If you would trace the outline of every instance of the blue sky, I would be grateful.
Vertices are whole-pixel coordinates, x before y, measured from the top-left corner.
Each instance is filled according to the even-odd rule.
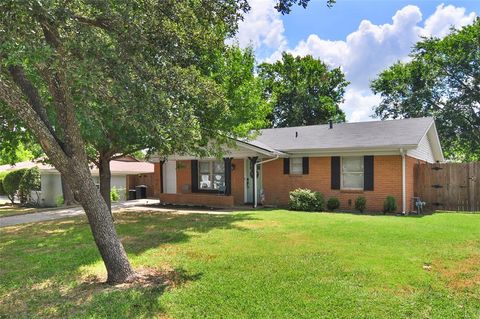
[[[333,67],[341,67],[351,83],[347,90],[342,108],[347,113],[347,120],[353,122],[358,121],[371,120],[372,107],[379,102],[379,97],[374,95],[369,88],[369,83],[379,72],[398,60],[406,61],[411,48],[422,36],[446,36],[451,26],[460,27],[471,23],[480,12],[480,0],[439,1],[429,0],[406,1],[402,0],[338,0],[334,7],[327,8],[324,0],[312,0],[307,9],[294,7],[291,14],[283,16],[273,9],[275,0],[250,0],[251,10],[240,25],[237,40],[242,47],[253,46],[258,62],[278,60],[284,50],[300,56],[309,54],[324,61]]]

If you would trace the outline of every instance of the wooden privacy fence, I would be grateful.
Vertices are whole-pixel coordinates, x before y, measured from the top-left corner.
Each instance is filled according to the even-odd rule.
[[[414,196],[420,197],[421,201],[426,202],[425,210],[429,211],[440,210],[480,212],[480,162],[472,162],[470,163],[453,163],[431,164],[416,164],[415,169],[414,192]]]

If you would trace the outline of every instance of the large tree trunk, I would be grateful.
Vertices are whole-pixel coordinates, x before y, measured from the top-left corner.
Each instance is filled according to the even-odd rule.
[[[111,212],[111,198],[110,194],[111,190],[111,177],[110,162],[110,158],[108,157],[104,157],[100,154],[99,165],[100,188],[100,192],[108,207]]]
[[[114,284],[130,281],[135,278],[134,272],[130,265],[125,251],[117,235],[111,215],[111,212],[103,199],[92,178],[88,167],[83,167],[78,165],[71,167],[70,171],[65,173],[65,177],[68,183],[72,186],[75,196],[80,202],[86,213],[92,232],[93,236],[106,267],[108,275],[107,282]]]
[[[84,144],[76,118],[72,102],[66,94],[67,90],[62,86],[52,88],[57,105],[57,112],[63,133],[64,142],[59,138],[45,114],[45,109],[41,103],[37,90],[25,77],[22,69],[18,67],[9,69],[15,85],[8,80],[0,73],[0,99],[14,112],[21,118],[29,130],[33,133],[51,162],[63,176],[84,209],[88,219],[94,239],[107,270],[108,275],[107,282],[112,284],[130,281],[135,279],[135,274],[129,262],[125,251],[117,235],[109,209],[96,186],[90,172]],[[53,84],[55,86],[65,82],[60,73]]]
[[[66,206],[74,205],[78,204],[78,201],[75,199],[74,194],[72,190],[66,181],[62,174],[61,175],[61,181],[62,191],[64,202],[63,204]]]

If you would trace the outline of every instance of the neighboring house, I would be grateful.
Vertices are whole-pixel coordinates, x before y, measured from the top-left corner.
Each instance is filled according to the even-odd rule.
[[[236,141],[237,147],[228,151],[222,160],[211,158],[197,158],[193,156],[170,156],[164,161],[161,156],[151,158],[155,165],[155,182],[160,192],[159,197],[162,202],[168,203],[219,206],[229,206],[261,203],[265,205],[284,206],[288,204],[289,192],[297,188],[307,188],[322,192],[326,199],[333,196],[340,200],[341,209],[353,209],[356,197],[363,196],[367,199],[367,211],[381,211],[386,197],[390,194],[396,198],[399,211],[407,212],[413,209],[412,200],[414,193],[414,164],[441,162],[445,161],[433,118],[408,119],[283,128],[263,129],[254,141]],[[252,174],[256,166],[256,177]]]
[[[139,161],[131,157],[125,157],[120,159],[111,161],[110,165],[111,173],[111,188],[115,187],[118,191],[121,200],[125,200],[127,190],[140,184],[144,184],[153,178],[148,178],[149,176],[153,177],[154,167],[153,163],[143,162]],[[62,196],[62,188],[60,174],[53,166],[39,162],[31,161],[27,161],[14,164],[13,166],[5,165],[0,166],[0,171],[7,171],[27,168],[38,167],[41,175],[41,190],[39,193],[39,202],[41,206],[55,206],[57,198]],[[91,165],[91,172],[96,184],[99,185],[99,171],[96,166]],[[153,188],[150,193],[153,194]]]

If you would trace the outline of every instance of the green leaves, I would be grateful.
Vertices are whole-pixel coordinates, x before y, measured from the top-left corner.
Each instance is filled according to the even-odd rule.
[[[339,68],[329,69],[325,63],[310,56],[302,57],[294,57],[290,54],[284,53],[281,60],[273,64],[263,63],[259,68],[259,73],[265,85],[265,94],[273,110],[271,114],[271,126],[276,127],[299,126],[327,123],[330,119],[345,122],[345,115],[339,106],[343,99],[345,88],[348,84],[343,73]]]
[[[449,159],[463,161],[480,160],[480,22],[478,18],[473,24],[460,30],[455,30],[443,39],[429,38],[417,43],[412,53],[412,61],[407,63],[397,63],[381,73],[370,85],[375,94],[381,94],[382,100],[375,110],[376,115],[383,119],[391,118],[431,116],[436,117],[436,122],[445,154]]]
[[[125,0],[106,2],[84,0],[39,2],[33,1],[19,2],[11,0],[0,3],[0,10],[5,13],[0,19],[0,62],[3,66],[20,65],[41,96],[42,103],[55,131],[59,128],[57,119],[63,113],[53,104],[52,81],[54,73],[60,72],[66,76],[67,95],[74,102],[76,115],[90,158],[95,158],[100,153],[130,153],[142,149],[163,154],[190,152],[205,154],[218,151],[219,145],[229,140],[225,137],[244,137],[252,130],[263,126],[267,107],[262,98],[262,90],[258,81],[253,75],[254,59],[252,52],[225,46],[225,38],[232,35],[237,27],[237,22],[248,8],[247,1],[152,1],[134,2]],[[12,117],[7,122],[19,124],[19,120]],[[46,30],[53,41],[47,42]],[[219,143],[208,144],[213,139]],[[53,48],[52,43],[60,44]]]

